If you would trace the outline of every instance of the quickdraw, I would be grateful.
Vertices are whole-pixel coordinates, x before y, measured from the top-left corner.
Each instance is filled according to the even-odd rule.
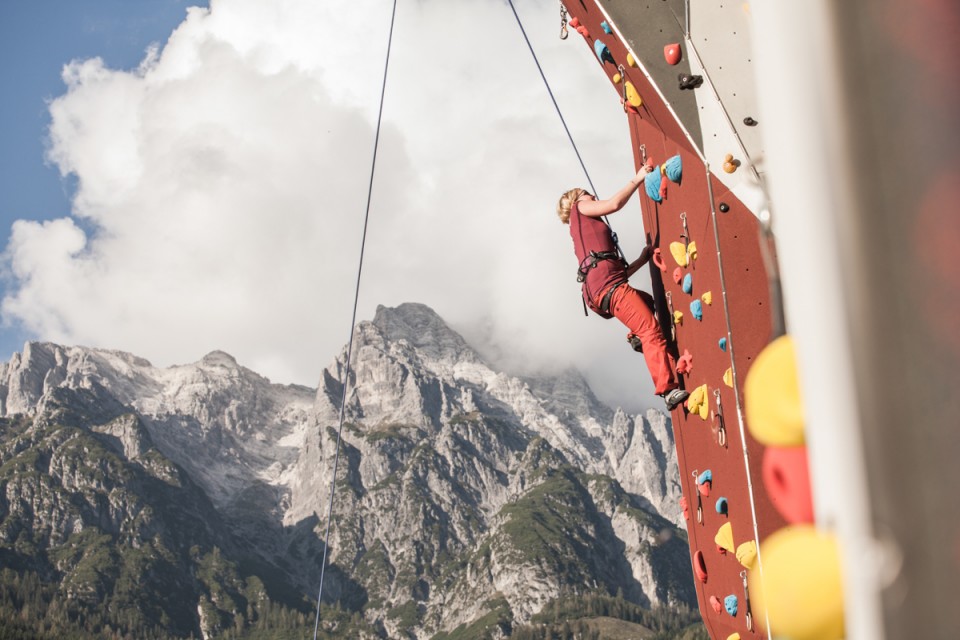
[[[560,6],[561,28],[559,36],[561,40],[567,39],[568,35],[568,29],[567,27],[568,21],[567,17],[568,13],[565,7],[561,1]]]
[[[674,308],[672,302],[672,295],[670,291],[666,291],[665,295],[667,302],[668,307],[671,330],[671,341],[676,341],[676,325],[674,313]]]
[[[681,212],[680,214],[681,222],[682,220],[683,231],[680,236],[684,242],[686,258],[688,264],[691,264],[690,257],[690,252],[689,248],[690,242],[690,237],[687,222],[687,216],[685,212]]]
[[[718,422],[718,443],[720,446],[725,448],[727,443],[727,439],[725,423],[721,402],[721,395],[719,389],[715,389],[714,394],[716,402],[716,414]]]
[[[740,572],[740,577],[742,578],[744,594],[745,622],[746,622],[747,630],[752,632],[754,628],[751,608],[750,604],[748,584],[747,571],[744,570]]]
[[[695,492],[697,496],[697,521],[699,524],[703,524],[703,517],[702,496],[699,490],[696,490]],[[694,479],[695,485],[699,476],[699,470],[694,470],[691,475],[692,475]]]

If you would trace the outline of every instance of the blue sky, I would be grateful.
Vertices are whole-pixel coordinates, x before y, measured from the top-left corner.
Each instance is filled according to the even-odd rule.
[[[11,226],[16,219],[49,220],[69,215],[73,180],[61,178],[57,169],[45,161],[45,140],[50,117],[47,106],[49,100],[64,93],[65,86],[61,76],[64,65],[74,59],[101,57],[110,68],[130,68],[138,66],[151,42],[163,43],[184,18],[187,6],[207,6],[203,0],[32,0],[28,2],[0,2],[0,85],[3,95],[0,104],[0,234],[4,248],[8,244]],[[17,326],[3,327],[0,340],[0,360],[7,360],[12,353],[21,349],[28,334]],[[5,293],[9,283],[0,280],[0,290]]]

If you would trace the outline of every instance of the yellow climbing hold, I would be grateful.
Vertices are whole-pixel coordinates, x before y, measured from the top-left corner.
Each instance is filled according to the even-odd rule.
[[[616,83],[620,83],[622,79],[622,77],[620,73],[615,73],[612,77],[613,82]]]
[[[793,447],[804,445],[804,416],[799,389],[795,350],[791,337],[787,335],[775,339],[761,351],[747,375],[744,387],[746,416],[751,433],[758,441],[767,446]]]
[[[688,264],[688,259],[687,248],[683,243],[674,241],[670,245],[670,252],[680,267],[686,267]]]
[[[736,550],[736,556],[741,565],[748,569],[752,568],[755,562],[757,555],[757,549],[756,542],[752,540],[740,544]]]
[[[734,553],[734,542],[731,523],[727,522],[720,527],[715,537],[715,543],[720,547],[730,553]]]
[[[728,368],[723,375],[723,381],[728,387],[733,388],[734,384],[733,383],[733,379],[732,368]]]
[[[712,303],[712,292],[708,291],[701,295],[701,299],[703,303],[707,305],[711,305]]]
[[[627,54],[626,61],[627,59],[627,64],[632,67],[636,67],[637,65],[635,59],[632,54],[628,52]]]
[[[709,410],[708,389],[705,383],[692,391],[687,400],[687,408],[689,413],[699,415],[701,419],[706,420],[709,414]]]
[[[697,257],[697,247],[695,241],[690,241],[687,247],[687,252],[691,260],[695,260]]]
[[[763,561],[763,577],[751,570],[749,578],[749,589],[755,616],[760,619],[768,618],[772,636],[789,638],[793,640],[837,640],[844,637],[844,605],[839,547],[835,537],[818,531],[812,526],[785,527],[767,538],[762,545]]]
[[[735,632],[727,636],[727,640],[741,640],[741,637],[739,633]]]
[[[683,314],[680,310],[676,310],[673,312],[674,318],[674,323],[678,325],[682,325]]]
[[[642,106],[642,99],[634,86],[630,81],[625,81],[625,89],[627,101],[630,105],[636,108]]]

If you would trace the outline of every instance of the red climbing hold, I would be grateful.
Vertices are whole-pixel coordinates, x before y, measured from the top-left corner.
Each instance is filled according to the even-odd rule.
[[[681,267],[676,267],[673,273],[673,279],[676,284],[680,284],[683,278],[683,273]]]
[[[697,487],[700,494],[705,497],[709,496],[712,485],[712,481],[708,480],[707,481],[700,483]]]
[[[696,578],[703,583],[707,583],[707,569],[702,551],[698,550],[695,554],[694,559],[694,571]]]
[[[580,22],[578,18],[576,17],[572,17],[569,22],[569,26],[573,27],[575,29],[579,27],[580,26]]]
[[[767,447],[764,453],[762,472],[765,486],[773,504],[779,513],[791,524],[808,523],[812,524],[814,520],[813,506],[806,447]]]
[[[723,611],[723,606],[719,599],[715,596],[710,596],[709,602],[712,608],[717,614],[721,614]]]
[[[660,269],[662,273],[666,273],[667,270],[662,257],[661,249],[659,247],[654,249],[652,259],[655,265]]]
[[[675,65],[681,60],[681,49],[679,43],[674,43],[664,46],[664,56],[668,64]]]
[[[687,349],[684,349],[684,354],[677,359],[676,369],[677,373],[686,374],[692,371],[692,356]]]
[[[683,514],[685,521],[690,519],[688,503],[686,497],[680,497],[679,503],[682,509]]]

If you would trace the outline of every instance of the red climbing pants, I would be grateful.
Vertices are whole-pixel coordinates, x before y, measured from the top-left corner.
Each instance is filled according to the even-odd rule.
[[[610,311],[619,320],[635,335],[641,340],[644,358],[655,386],[655,394],[662,394],[678,386],[675,360],[667,350],[666,344],[659,325],[652,311],[653,299],[649,294],[637,290],[624,283],[614,291],[610,301]]]

